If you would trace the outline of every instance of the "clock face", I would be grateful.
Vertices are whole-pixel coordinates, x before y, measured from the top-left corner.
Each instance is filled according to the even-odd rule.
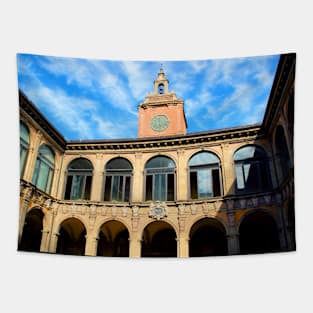
[[[151,128],[156,131],[161,131],[165,130],[168,126],[169,124],[169,120],[167,116],[163,115],[155,115],[151,121]]]

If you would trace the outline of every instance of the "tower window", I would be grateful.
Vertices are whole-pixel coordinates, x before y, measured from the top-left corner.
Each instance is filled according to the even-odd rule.
[[[158,89],[158,93],[160,94],[164,94],[164,84],[159,84]]]

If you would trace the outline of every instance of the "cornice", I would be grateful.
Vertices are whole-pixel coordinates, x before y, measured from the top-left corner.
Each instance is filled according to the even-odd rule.
[[[282,100],[286,93],[286,88],[290,88],[290,84],[294,82],[295,73],[296,53],[291,53],[289,54],[282,54],[280,58],[272,88],[270,94],[268,103],[264,117],[262,125],[262,130],[265,132],[270,132],[271,127],[276,121],[282,104]]]
[[[25,113],[34,121],[39,125],[44,132],[48,135],[63,149],[65,149],[66,144],[66,140],[64,138],[56,129],[44,116],[26,96],[20,89],[19,92],[19,106],[23,111]]]
[[[117,151],[122,150],[141,150],[162,149],[187,147],[197,145],[217,144],[222,142],[252,139],[263,137],[260,131],[260,125],[252,125],[250,126],[246,126],[219,130],[186,134],[186,135],[173,136],[149,138],[131,139],[107,140],[87,141],[71,141],[66,144],[66,151],[99,150]]]

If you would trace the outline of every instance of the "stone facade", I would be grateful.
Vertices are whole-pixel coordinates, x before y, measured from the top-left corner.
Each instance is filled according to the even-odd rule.
[[[29,143],[26,161],[21,176],[19,227],[19,250],[73,254],[141,257],[142,256],[172,256],[183,257],[196,256],[199,251],[204,251],[202,255],[212,255],[210,248],[215,251],[213,255],[231,255],[245,253],[244,246],[249,246],[249,240],[245,237],[259,225],[273,229],[273,241],[278,240],[276,249],[266,252],[295,250],[293,155],[293,111],[295,55],[291,54],[281,56],[264,119],[263,124],[190,134],[186,134],[186,124],[182,100],[169,93],[167,80],[162,70],[155,82],[154,95],[148,96],[145,102],[139,106],[139,138],[130,140],[76,141],[67,142],[35,108],[22,92],[20,92],[20,119],[29,128]],[[270,189],[254,192],[240,193],[236,187],[236,176],[234,155],[238,149],[248,146],[262,147],[266,154],[271,185]],[[220,161],[220,175],[221,193],[217,196],[195,199],[191,197],[189,160],[198,153],[207,151],[216,155]],[[175,164],[174,176],[175,196],[173,201],[146,200],[147,184],[145,176],[145,169],[147,162],[158,155],[170,158]],[[131,166],[130,198],[126,201],[106,201],[104,195],[107,164],[115,158],[127,159]],[[68,169],[72,161],[80,158],[88,159],[92,165],[92,180],[89,200],[65,200]],[[54,172],[49,192],[44,192],[33,184],[32,180],[39,148],[42,144],[50,146],[55,155]],[[151,130],[151,119],[156,114],[167,114],[171,122],[164,132]],[[157,244],[164,244],[163,237],[172,238],[168,245],[176,246],[175,254],[169,247],[162,255],[153,254],[153,239],[161,232]],[[284,168],[280,150],[278,128],[283,130],[288,156],[288,170]],[[208,244],[207,250],[198,247],[203,243],[197,236],[203,233],[216,239],[216,245],[226,245],[223,249]],[[41,233],[37,247],[27,242],[32,231],[31,225],[38,225]],[[163,96],[168,98],[169,105],[163,105]],[[160,96],[158,89],[161,81],[163,85]],[[69,235],[73,243],[68,249]],[[177,121],[176,128],[171,127]]]

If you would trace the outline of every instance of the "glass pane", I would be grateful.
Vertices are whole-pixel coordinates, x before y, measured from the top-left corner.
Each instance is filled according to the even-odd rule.
[[[215,154],[207,152],[202,152],[198,153],[191,158],[189,162],[189,166],[202,165],[208,164],[212,164],[219,163],[219,159]]]
[[[154,200],[165,201],[166,199],[166,175],[164,174],[158,174],[154,175],[154,193]]]
[[[148,161],[147,165],[146,163],[146,168],[162,168],[166,167],[173,168],[175,167],[175,164],[170,158],[166,157],[155,157]]]
[[[132,167],[129,161],[123,158],[116,158],[108,162],[107,166],[106,164],[106,169],[112,170],[117,169],[122,169],[131,170],[132,168]]]
[[[39,150],[39,154],[41,158],[43,158],[53,166],[54,166],[54,152],[46,145],[41,145]]]
[[[75,175],[74,177],[73,175],[73,182],[72,186],[71,199],[73,200],[82,199],[83,193],[83,189],[84,177],[86,176],[79,176]]]
[[[219,169],[214,169],[212,170],[213,186],[213,195],[216,196],[220,196],[221,194],[221,187],[220,180]]]
[[[79,169],[92,170],[93,168],[93,167],[90,161],[84,158],[78,158],[80,159],[76,159],[71,162],[68,168],[69,170],[73,169],[74,170]]]
[[[126,179],[125,184],[125,192],[124,201],[128,202],[130,198],[130,178],[131,178],[130,176],[126,176],[125,179]]]
[[[105,186],[104,199],[106,201],[110,201],[111,192],[112,176],[106,176],[105,182]]]
[[[238,150],[234,155],[234,160],[242,160],[252,158],[257,158],[264,157],[265,155],[264,151],[260,148],[255,146],[247,146]]]
[[[197,179],[197,172],[190,172],[190,184],[191,198],[193,199],[197,199],[198,197]]]
[[[20,174],[22,177],[22,173],[23,173],[26,160],[27,150],[21,146],[20,147]]]
[[[112,201],[118,201],[120,200],[120,196],[122,185],[121,187],[122,183],[121,180],[122,176],[113,176],[112,194]]]
[[[48,193],[50,193],[51,186],[52,182],[53,175],[53,171],[50,167],[49,172],[47,183],[46,190],[44,190]]]
[[[84,198],[82,199],[86,200],[89,200],[90,198],[91,192],[91,188],[92,176],[85,176],[86,178],[85,189],[84,194]]]
[[[40,189],[44,191],[46,190],[47,183],[49,174],[49,169],[48,165],[43,162],[41,162],[40,166],[39,173],[36,186]]]
[[[146,200],[152,200],[152,184],[153,176],[151,175],[147,175],[146,178]]]
[[[212,178],[211,171],[209,170],[202,170],[197,172],[198,174],[198,188],[199,198],[205,198],[210,197],[213,195],[212,192]]]
[[[33,177],[32,182],[35,186],[37,183],[37,179],[39,174],[39,170],[40,164],[41,163],[39,159],[37,159],[36,161]]]
[[[246,184],[246,188],[250,191],[257,191],[259,188],[259,184],[260,174],[258,168],[259,167],[258,163],[253,163],[249,164],[245,164],[243,165],[245,180]]]
[[[71,190],[73,178],[73,176],[68,176],[67,178],[65,192],[64,198],[65,200],[69,200],[71,195]]]
[[[240,164],[236,164],[235,167],[236,175],[237,189],[244,189],[245,185],[244,183],[244,179],[242,165]]]
[[[29,144],[29,131],[27,127],[24,123],[20,121],[20,137],[25,143]]]
[[[174,174],[168,174],[167,177],[167,200],[170,201],[174,201]]]

